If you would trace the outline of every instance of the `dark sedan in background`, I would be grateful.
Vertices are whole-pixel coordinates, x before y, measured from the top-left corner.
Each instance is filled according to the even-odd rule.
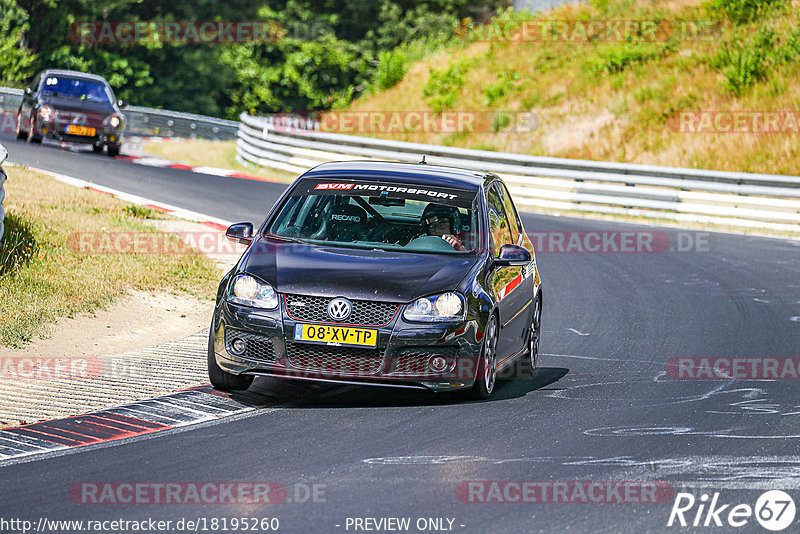
[[[92,144],[95,153],[101,153],[106,146],[109,156],[115,157],[120,153],[123,130],[123,118],[120,108],[126,106],[122,100],[118,102],[108,82],[101,76],[73,71],[52,69],[40,72],[25,91],[17,116],[16,133],[18,141],[26,139],[32,143],[40,143],[44,137],[65,141]]]
[[[247,251],[220,284],[209,339],[208,365],[211,384],[222,390],[247,389],[256,375],[293,379],[443,391],[464,390],[471,398],[486,399],[493,393],[498,375],[510,368],[526,375],[536,366],[541,328],[542,293],[534,252],[506,186],[496,175],[428,165],[381,162],[325,163],[303,174],[285,191],[256,233],[249,222],[230,226],[227,236],[250,244]]]

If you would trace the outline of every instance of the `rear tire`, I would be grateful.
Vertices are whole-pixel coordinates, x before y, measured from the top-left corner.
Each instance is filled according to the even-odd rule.
[[[221,391],[244,390],[248,389],[254,380],[254,376],[242,375],[236,375],[227,372],[220,368],[216,361],[214,346],[214,336],[213,321],[209,332],[208,353],[208,373],[209,379],[213,387]]]
[[[496,358],[496,348],[498,336],[497,329],[497,321],[496,317],[493,313],[489,318],[486,325],[483,345],[477,371],[475,385],[469,390],[467,390],[465,396],[471,400],[485,400],[491,397],[497,383]]]
[[[526,364],[530,370],[531,377],[538,365],[539,348],[541,335],[541,321],[543,301],[541,287],[536,299],[534,311],[534,315],[532,319],[531,330],[529,336],[529,347],[528,356],[526,359]]]
[[[92,149],[95,154],[102,154],[103,150],[103,145],[94,145],[93,144]]]

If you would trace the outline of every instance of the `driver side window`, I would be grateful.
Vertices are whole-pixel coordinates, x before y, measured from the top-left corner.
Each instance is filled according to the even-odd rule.
[[[487,196],[488,220],[491,243],[491,252],[494,257],[498,255],[501,247],[505,244],[513,244],[510,228],[502,199],[498,193],[495,185],[490,187]]]

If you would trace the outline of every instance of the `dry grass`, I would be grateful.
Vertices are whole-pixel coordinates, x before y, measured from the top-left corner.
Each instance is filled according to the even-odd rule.
[[[214,167],[233,170],[252,175],[260,176],[284,183],[290,183],[297,177],[288,173],[262,168],[258,168],[242,165],[236,159],[236,141],[224,141],[196,140],[186,139],[188,140],[161,142],[149,142],[144,144],[143,148],[148,154],[173,161],[188,165]]]
[[[77,233],[87,232],[108,235],[118,232],[157,233],[145,219],[163,217],[145,208],[137,207],[97,193],[68,186],[24,168],[9,167],[5,203],[9,225],[0,250],[0,300],[2,307],[0,318],[0,344],[11,346],[20,346],[37,335],[46,335],[49,326],[60,317],[71,317],[81,312],[90,312],[106,305],[129,289],[183,291],[198,296],[211,298],[215,297],[219,276],[217,268],[204,256],[179,246],[176,236],[173,251],[184,249],[182,254],[82,254],[69,239]]]

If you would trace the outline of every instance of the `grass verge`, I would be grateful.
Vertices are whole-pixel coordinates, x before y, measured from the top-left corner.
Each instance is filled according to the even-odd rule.
[[[374,129],[360,126],[344,132],[397,140],[543,156],[637,163],[718,170],[793,175],[800,175],[800,144],[798,140],[798,105],[800,94],[800,0],[683,0],[636,2],[632,0],[597,0],[571,4],[534,15],[510,11],[466,34],[464,43],[429,54],[404,68],[402,81],[386,90],[367,94],[351,103],[344,111],[374,113],[373,118],[409,111],[435,113],[445,110],[473,113],[478,117],[520,117],[481,128],[468,129],[407,127]],[[634,30],[623,38],[602,31],[586,39],[581,31],[592,26],[611,28],[622,21],[658,24],[657,36]],[[541,28],[563,28],[560,35],[541,32]],[[538,118],[533,129],[527,119],[532,113]],[[724,122],[734,117],[738,122],[735,128]],[[713,125],[699,127],[709,119]]]
[[[130,289],[181,291],[204,298],[213,298],[219,279],[219,271],[209,259],[199,253],[180,246],[176,236],[166,236],[176,241],[173,250],[183,250],[181,254],[83,254],[69,245],[71,237],[84,232],[106,234],[118,232],[158,233],[147,223],[147,219],[167,218],[155,211],[82,189],[75,188],[21,167],[8,167],[6,187],[7,231],[0,248],[0,302],[2,306],[0,317],[0,344],[19,348],[36,336],[45,336],[59,317],[72,317],[81,312],[91,312],[107,305]]]

